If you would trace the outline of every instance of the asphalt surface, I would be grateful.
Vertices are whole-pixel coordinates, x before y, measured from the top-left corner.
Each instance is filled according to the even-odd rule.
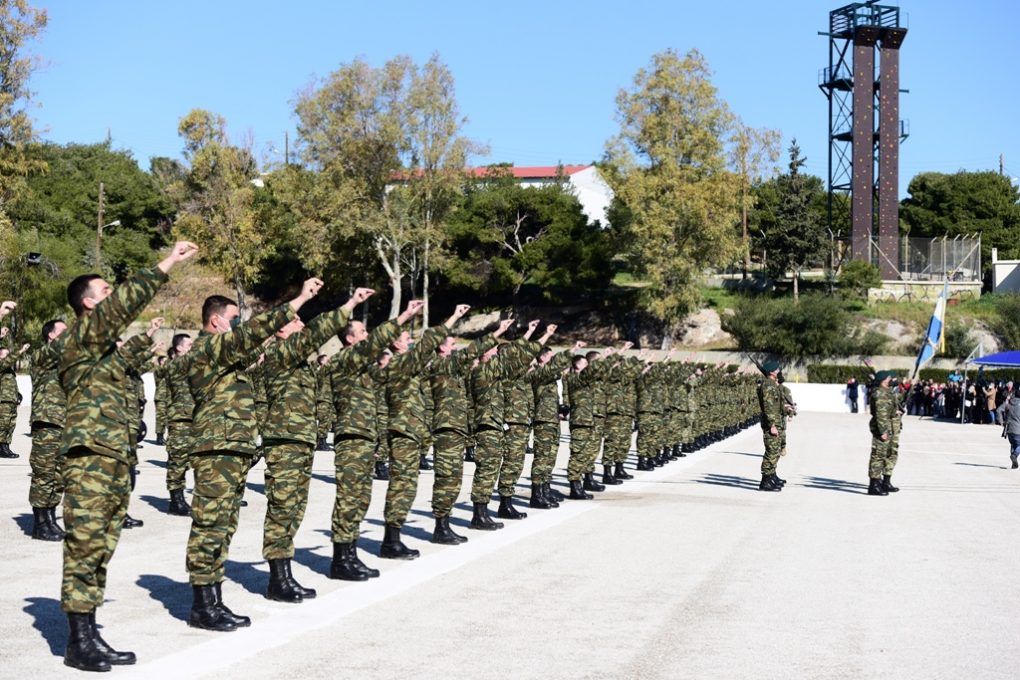
[[[778,470],[790,482],[781,494],[757,491],[762,435],[755,428],[610,490],[589,502],[566,502],[556,510],[528,510],[529,517],[493,534],[466,530],[470,506],[465,487],[452,524],[471,541],[453,548],[429,544],[431,472],[423,472],[405,541],[423,553],[415,562],[396,562],[377,558],[385,483],[376,482],[360,553],[384,574],[365,584],[325,579],[331,552],[328,529],[333,493],[331,453],[316,455],[309,510],[298,538],[294,574],[303,585],[318,588],[319,598],[297,606],[264,599],[268,569],[261,555],[263,466],[253,469],[239,528],[230,552],[224,596],[230,607],[255,619],[250,629],[220,635],[186,626],[191,594],[183,562],[189,519],[165,515],[164,450],[147,442],[140,451],[141,473],[129,512],[146,526],[124,532],[110,569],[106,603],[96,616],[109,643],[138,653],[139,666],[114,669],[113,675],[152,678],[234,677],[381,678],[1016,678],[1020,662],[1016,629],[1020,603],[1015,583],[1020,556],[1015,533],[1020,513],[1020,470],[1011,470],[1000,428],[906,419],[895,481],[903,491],[885,498],[866,497],[869,438],[865,415],[805,413],[789,426],[789,453]],[[6,548],[4,577],[0,582],[0,677],[72,677],[80,674],[61,665],[67,625],[58,605],[62,546],[28,539],[32,516],[27,506],[29,441],[22,424],[13,444],[21,459],[0,461],[0,538]],[[562,484],[567,447],[561,445],[557,484]]]

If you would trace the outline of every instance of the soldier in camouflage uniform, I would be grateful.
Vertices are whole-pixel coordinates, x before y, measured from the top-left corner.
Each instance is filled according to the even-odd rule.
[[[603,463],[603,484],[609,485],[618,484],[633,477],[626,472],[624,465],[631,444],[636,403],[634,382],[644,365],[640,357],[627,357],[622,354],[631,347],[633,343],[626,342],[621,349],[619,356],[613,364],[604,381],[604,390],[606,397],[606,415],[604,428]]]
[[[130,480],[130,491],[134,491],[136,485],[138,460],[137,449],[144,435],[143,429],[145,425],[143,419],[145,399],[144,385],[141,375],[157,349],[152,343],[152,337],[162,324],[163,318],[157,318],[152,321],[146,333],[135,335],[125,342],[119,343],[118,352],[123,358],[127,380],[134,397],[134,404],[136,408],[136,417],[130,429],[130,443],[131,441],[129,474]],[[128,529],[142,527],[144,522],[134,518],[125,512],[123,528]]]
[[[16,366],[19,355],[14,352],[11,345],[12,335],[9,327],[3,326],[0,330],[0,373],[0,457],[13,459],[20,457],[10,449],[10,445],[16,421],[17,407],[20,400],[20,394],[17,387]],[[0,318],[7,315],[16,306],[13,301],[3,302],[5,312],[0,309]]]
[[[391,465],[384,512],[385,524],[384,539],[380,548],[380,557],[391,559],[414,559],[420,555],[419,551],[408,548],[401,540],[401,530],[416,494],[421,454],[428,431],[426,422],[430,415],[422,398],[422,378],[434,352],[455,324],[470,308],[466,305],[458,305],[453,314],[443,324],[427,329],[412,348],[410,333],[404,330],[391,344],[394,354],[386,369],[386,389],[388,409],[388,435]]]
[[[63,321],[56,319],[45,322],[42,329],[43,345],[31,355],[32,404],[30,417],[32,440],[30,459],[32,474],[29,498],[34,520],[32,538],[49,541],[61,540],[65,534],[56,521],[55,510],[61,498],[63,489],[62,477],[63,461],[60,450],[65,411],[66,397],[61,387],[57,370],[64,343],[58,339],[67,328]]]
[[[70,630],[64,664],[86,671],[104,671],[115,665],[135,663],[135,654],[113,650],[101,637],[95,625],[95,609],[103,603],[107,569],[118,541],[130,493],[129,467],[131,446],[130,432],[137,415],[134,395],[128,391],[124,364],[116,350],[117,338],[149,303],[173,266],[197,253],[196,245],[180,241],[157,267],[139,272],[114,289],[97,275],[85,275],[75,278],[68,287],[68,301],[78,318],[67,331],[58,371],[61,386],[67,396],[65,421],[61,449],[65,456],[64,481],[64,514],[66,533],[64,544],[61,606],[68,616]]]
[[[777,467],[782,451],[785,447],[786,421],[785,399],[777,378],[780,368],[779,362],[774,361],[764,363],[761,369],[765,377],[758,389],[758,398],[762,417],[761,422],[765,450],[761,467],[762,478],[758,489],[764,491],[781,491],[784,483],[777,475]]]
[[[388,348],[382,351],[375,363],[368,368],[367,377],[373,385],[374,389],[375,409],[376,413],[374,461],[374,479],[380,481],[389,481],[389,466],[390,454],[388,432],[389,413],[386,392],[387,368],[393,357],[393,352]]]
[[[878,371],[868,393],[868,398],[871,417],[869,424],[872,435],[872,444],[869,465],[869,482],[868,495],[887,496],[891,489],[886,488],[887,483],[891,483],[891,475],[895,460],[892,450],[892,439],[898,433],[897,426],[900,417],[898,399],[889,383],[895,376],[894,371]]]
[[[187,332],[173,335],[169,361],[164,368],[168,396],[167,413],[168,428],[166,485],[170,500],[167,513],[177,516],[190,516],[191,508],[184,496],[186,473],[190,465],[190,456],[193,450],[192,420],[194,409],[194,403],[187,377],[188,364],[184,359],[193,346],[193,339]]]
[[[468,444],[469,422],[468,414],[470,406],[466,382],[473,365],[481,354],[495,346],[499,338],[515,322],[508,318],[491,334],[474,341],[465,349],[455,350],[455,340],[448,335],[438,349],[429,367],[429,390],[432,396],[432,412],[435,470],[432,504],[435,528],[430,542],[448,545],[455,545],[468,541],[467,537],[457,534],[450,528],[449,517],[461,489],[463,470],[463,455]]]
[[[292,576],[291,563],[294,553],[294,538],[305,513],[317,436],[316,407],[317,378],[315,370],[307,361],[308,356],[336,335],[347,323],[355,307],[369,298],[374,291],[360,287],[345,304],[335,310],[320,314],[305,327],[300,319],[294,319],[276,333],[276,341],[267,347],[262,367],[269,403],[263,447],[266,459],[265,490],[267,505],[264,527],[263,554],[271,569],[266,597],[273,600],[296,603],[315,597],[317,591],[302,587]]]
[[[222,583],[231,540],[237,524],[246,477],[257,451],[254,395],[250,379],[244,370],[264,340],[295,318],[297,311],[320,291],[322,280],[313,278],[304,282],[301,293],[288,303],[252,318],[244,324],[237,324],[240,312],[235,302],[222,296],[212,296],[202,305],[203,328],[199,338],[185,358],[189,385],[195,404],[193,427],[194,443],[192,461],[195,478],[191,530],[188,542],[186,562],[193,591],[193,602],[189,620],[190,626],[217,631],[228,631],[251,624],[248,617],[236,615],[222,601]]]
[[[153,372],[154,384],[154,406],[156,423],[155,444],[159,446],[166,446],[165,435],[167,428],[169,405],[168,401],[169,393],[169,387],[167,381],[166,369],[168,357],[162,356],[157,359],[157,366]]]
[[[334,357],[330,365],[333,397],[337,419],[334,444],[335,458],[336,494],[332,517],[333,557],[328,578],[356,581],[363,581],[380,575],[378,570],[368,568],[357,555],[356,544],[360,534],[360,524],[364,517],[371,499],[372,487],[372,471],[378,433],[377,410],[377,384],[371,373],[382,350],[396,338],[402,327],[421,311],[424,303],[413,299],[397,318],[381,325],[370,334],[361,321],[351,321],[339,334],[344,346]]]
[[[329,451],[327,440],[328,434],[332,430],[335,419],[330,379],[327,367],[330,357],[324,354],[319,354],[316,359],[315,365],[316,387],[316,396],[315,403],[317,431],[316,451]]]
[[[544,347],[537,358],[536,364],[530,368],[525,377],[532,387],[534,398],[533,434],[534,450],[531,473],[531,498],[528,505],[533,508],[546,509],[558,507],[563,497],[551,490],[552,473],[559,447],[560,433],[559,395],[557,385],[570,365],[572,353],[584,347],[584,342],[578,341],[570,351],[556,353],[550,348]]]
[[[638,457],[637,469],[643,471],[654,470],[655,466],[653,460],[656,455],[656,446],[659,436],[660,423],[662,416],[662,405],[658,397],[658,384],[664,372],[664,362],[648,362],[644,366],[636,382],[636,403],[638,427],[638,435],[637,439]]]
[[[563,381],[570,408],[569,418],[571,441],[567,475],[571,490],[569,498],[579,500],[589,500],[594,497],[584,491],[604,491],[606,487],[595,481],[592,470],[599,451],[601,436],[600,428],[596,426],[596,415],[597,403],[603,395],[599,384],[612,364],[604,360],[615,352],[615,348],[608,348],[600,352],[589,352],[584,356],[574,356],[571,370]]]

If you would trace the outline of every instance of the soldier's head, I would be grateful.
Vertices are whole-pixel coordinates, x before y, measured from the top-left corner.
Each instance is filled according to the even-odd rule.
[[[180,356],[188,353],[192,347],[193,343],[192,337],[186,333],[180,333],[174,335],[171,342],[171,348],[174,356]]]
[[[498,353],[499,349],[502,345],[497,345],[492,347],[486,351],[481,355],[479,359],[480,363],[487,363],[493,359]]]
[[[79,317],[92,310],[112,293],[113,287],[97,274],[85,274],[77,277],[70,282],[67,289],[67,301],[74,311],[75,315]]]
[[[579,373],[586,369],[589,363],[589,361],[586,355],[575,355],[572,360],[572,369],[574,373]]]
[[[599,351],[588,351],[584,356],[589,363],[599,356]]]
[[[537,358],[539,366],[543,366],[549,363],[552,358],[554,353],[553,349],[548,347],[544,347],[540,352]]]
[[[325,366],[329,360],[329,355],[321,354],[317,356],[317,361],[320,366]]]
[[[352,320],[347,325],[338,335],[345,346],[353,346],[364,340],[368,337],[368,333],[364,323],[360,321]]]
[[[304,328],[304,324],[299,317],[295,317],[295,318],[283,326],[274,334],[277,339],[281,340],[285,340],[295,333],[299,332]]]
[[[60,319],[53,319],[45,323],[42,328],[42,338],[45,343],[50,343],[56,339],[67,329],[67,325]]]
[[[409,331],[404,330],[392,341],[391,348],[395,354],[403,354],[407,352],[413,344],[411,335]]]
[[[157,356],[156,361],[157,365],[162,366],[168,361],[169,357],[170,356],[167,355],[163,356]]]
[[[449,357],[456,349],[456,339],[452,336],[447,336],[437,349],[437,354],[441,357]]]
[[[380,368],[386,368],[392,359],[393,353],[387,349],[382,352],[378,358],[377,363]]]
[[[202,308],[202,316],[203,330],[209,333],[221,334],[231,331],[240,319],[239,307],[235,301],[219,294],[207,297]]]

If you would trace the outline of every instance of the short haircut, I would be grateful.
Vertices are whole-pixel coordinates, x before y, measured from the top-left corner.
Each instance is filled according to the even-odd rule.
[[[53,319],[44,323],[42,327],[42,339],[44,343],[49,342],[49,336],[54,330],[57,324],[64,323],[62,319]]]
[[[76,316],[81,316],[84,312],[83,299],[90,293],[90,286],[93,281],[101,279],[100,275],[93,273],[81,275],[72,280],[68,286],[67,291],[67,299]]]
[[[184,333],[180,333],[174,335],[171,342],[171,347],[174,351],[176,353],[183,341],[191,338],[190,334]]]
[[[575,369],[579,366],[582,360],[587,360],[587,357],[583,355],[575,355],[572,359],[572,365]]]
[[[236,301],[221,295],[214,295],[206,298],[202,308],[202,320],[203,326],[207,324],[213,315],[221,314],[230,306],[237,306]]]
[[[348,335],[352,335],[354,332],[354,324],[358,322],[355,320],[350,320],[340,331],[338,336],[344,346],[348,346],[349,344],[347,340]]]
[[[589,351],[583,356],[590,361],[594,359],[599,356],[599,352],[597,351]]]

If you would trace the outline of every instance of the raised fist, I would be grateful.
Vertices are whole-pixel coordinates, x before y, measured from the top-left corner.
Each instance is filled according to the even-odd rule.
[[[364,302],[375,293],[375,290],[370,288],[357,288],[351,298],[355,305],[360,304]]]
[[[464,304],[460,304],[455,307],[454,316],[458,318],[462,317],[471,309],[470,305]]]
[[[301,298],[309,299],[316,296],[323,286],[323,281],[315,276],[306,280],[303,284],[301,294]]]
[[[577,341],[576,341],[574,345],[574,349],[577,350],[581,349],[587,346],[586,342],[579,340]]]
[[[10,331],[9,327],[3,326],[5,327],[0,328],[0,338],[4,338],[8,335]]]
[[[164,317],[155,317],[150,322],[148,331],[150,336],[162,327],[164,321]]]
[[[535,320],[531,320],[528,324],[528,328],[532,330],[536,329],[540,323],[540,320],[536,319]]]
[[[506,319],[501,321],[498,327],[498,330],[501,334],[507,330],[514,325],[516,319]]]
[[[634,343],[630,341],[626,341],[620,349],[620,352],[624,352],[632,348]]]
[[[550,324],[546,326],[546,333],[547,335],[551,335],[555,333],[557,329],[557,325],[555,324]]]
[[[178,241],[172,248],[170,256],[175,262],[182,262],[190,258],[198,252],[198,247],[195,243],[188,241]]]
[[[0,315],[4,315],[12,311],[17,307],[17,303],[13,301],[8,300],[3,302],[0,305]]]

